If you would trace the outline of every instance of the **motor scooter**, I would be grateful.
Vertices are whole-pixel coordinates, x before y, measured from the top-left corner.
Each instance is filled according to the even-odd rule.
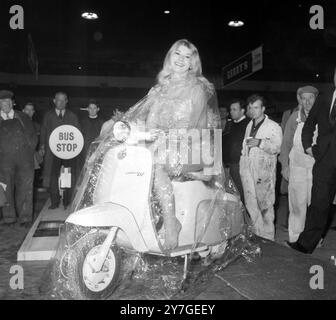
[[[172,181],[175,201],[176,216],[182,227],[179,235],[177,248],[168,251],[163,249],[164,231],[162,219],[152,204],[153,174],[153,153],[144,145],[139,143],[139,133],[135,143],[132,137],[132,127],[126,123],[119,122],[114,125],[113,133],[118,143],[105,152],[101,161],[99,173],[96,178],[96,182],[92,197],[92,205],[78,209],[77,205],[83,197],[84,189],[77,193],[74,200],[74,212],[67,218],[66,223],[91,229],[72,246],[74,261],[72,270],[68,275],[73,283],[85,298],[92,299],[104,299],[112,294],[118,284],[123,262],[121,251],[126,250],[137,253],[169,257],[176,257],[181,256],[185,258],[185,274],[189,254],[197,253],[203,258],[210,254],[213,250],[241,232],[244,224],[243,212],[239,210],[227,220],[223,219],[223,206],[228,203],[239,208],[240,198],[223,190],[221,200],[214,194],[220,190],[209,186],[209,177],[204,177],[196,172],[193,179],[184,179],[178,178]],[[223,227],[230,231],[227,238],[223,237]]]

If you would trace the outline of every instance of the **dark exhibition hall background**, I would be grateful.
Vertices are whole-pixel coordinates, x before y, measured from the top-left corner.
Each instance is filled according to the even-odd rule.
[[[96,86],[91,85],[87,86],[66,84],[63,89],[72,97],[73,107],[78,108],[89,97],[100,98],[105,109],[110,111],[117,106],[125,109],[146,93],[160,69],[166,52],[173,42],[181,38],[187,38],[198,47],[202,59],[204,74],[210,78],[220,78],[223,67],[248,52],[263,45],[263,69],[243,80],[263,83],[263,86],[240,86],[239,82],[234,88],[218,88],[220,103],[225,104],[226,99],[234,95],[244,98],[258,88],[269,98],[269,102],[277,112],[295,102],[295,83],[324,84],[331,83],[335,65],[336,45],[336,1],[332,0],[306,1],[302,0],[284,1],[227,1],[151,0],[133,1],[129,0],[101,1],[56,0],[52,1],[7,1],[2,0],[0,15],[0,73],[12,75],[8,82],[3,76],[0,81],[1,87],[7,87],[15,91],[18,103],[24,103],[24,99],[37,97],[40,110],[50,107],[46,104],[60,85],[41,83],[42,75],[60,76],[92,76],[139,79],[130,86],[126,83],[114,86],[102,81]],[[9,29],[9,7],[14,4],[20,4],[24,9],[24,30],[14,30]],[[30,33],[37,53],[39,68],[39,80],[35,80],[27,61],[27,38]],[[309,25],[310,15],[309,8],[316,3],[324,8],[324,30],[312,30]],[[90,21],[82,19],[81,13],[85,11],[97,12],[99,19]],[[232,28],[227,25],[230,20],[244,20],[244,26],[240,28]],[[13,75],[26,75],[31,75],[31,82],[22,84]],[[281,91],[277,90],[275,83],[293,83]],[[140,79],[148,79],[145,85]]]

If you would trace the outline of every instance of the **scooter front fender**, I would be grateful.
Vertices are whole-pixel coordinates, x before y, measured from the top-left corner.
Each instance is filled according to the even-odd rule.
[[[124,232],[135,250],[139,252],[147,252],[148,250],[139,228],[133,215],[128,209],[120,205],[113,203],[105,203],[82,209],[73,213],[67,218],[66,223],[69,223],[85,227],[94,227],[98,228],[107,227],[118,227]]]

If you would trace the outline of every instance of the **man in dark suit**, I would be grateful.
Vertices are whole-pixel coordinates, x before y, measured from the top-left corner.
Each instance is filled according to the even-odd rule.
[[[73,189],[76,179],[76,170],[77,158],[66,160],[61,159],[55,156],[51,151],[49,145],[49,138],[52,132],[58,127],[64,125],[71,125],[80,128],[78,118],[74,113],[67,109],[68,99],[67,94],[63,92],[57,92],[53,101],[56,108],[47,112],[44,117],[41,129],[40,142],[40,153],[45,156],[43,171],[43,186],[49,188],[51,200],[51,205],[48,209],[55,209],[59,207],[60,201],[60,197],[58,181],[61,167],[71,168],[71,188],[65,190],[64,194],[63,203],[65,209],[70,203]]]
[[[305,123],[302,133],[302,143],[306,153],[315,158],[315,164],[313,168],[313,184],[312,189],[311,204],[308,209],[304,231],[301,233],[297,242],[287,244],[294,249],[306,253],[312,253],[322,238],[326,231],[330,209],[336,190],[336,89],[334,91],[327,94],[324,100],[319,100],[312,109]],[[317,124],[318,126],[318,136],[316,145],[312,146],[313,136]],[[335,67],[334,78],[334,83],[336,88],[336,69]]]
[[[231,176],[240,194],[242,202],[244,203],[244,195],[242,183],[241,181],[239,164],[245,132],[250,119],[245,116],[246,104],[243,100],[239,99],[233,99],[230,104],[230,113],[232,121],[230,127],[230,131],[223,137],[222,142],[223,164],[224,162],[225,167],[228,167]]]

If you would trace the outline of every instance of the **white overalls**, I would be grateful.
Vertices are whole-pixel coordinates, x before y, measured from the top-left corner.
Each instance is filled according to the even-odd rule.
[[[274,212],[275,192],[276,174],[277,154],[279,154],[282,141],[282,129],[277,123],[271,120],[267,116],[264,122],[260,127],[255,137],[262,140],[260,146],[251,149],[246,146],[246,139],[250,133],[253,122],[251,121],[247,127],[246,130],[242,148],[242,154],[240,160],[240,172],[244,193],[246,207],[250,215],[253,229],[253,232],[257,235],[270,240],[274,240]]]
[[[296,242],[300,234],[304,229],[307,209],[310,204],[311,199],[312,179],[312,169],[315,162],[314,158],[304,152],[302,144],[301,136],[304,123],[301,119],[301,110],[299,110],[297,120],[298,124],[293,139],[293,146],[289,154],[289,185],[288,189],[289,209],[289,218],[288,222],[289,240],[291,242]],[[317,130],[314,131],[313,144],[316,143],[317,134]]]

